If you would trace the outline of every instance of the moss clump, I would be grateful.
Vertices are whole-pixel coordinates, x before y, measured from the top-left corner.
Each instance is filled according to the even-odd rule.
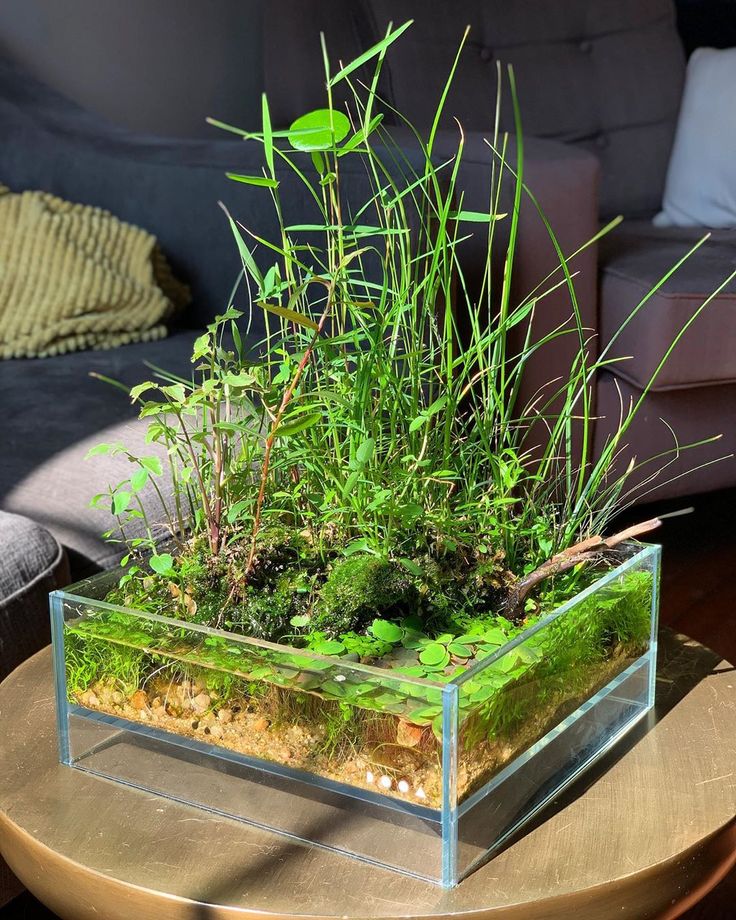
[[[237,609],[231,616],[232,621],[238,625],[243,634],[270,641],[277,641],[285,635],[294,632],[289,623],[293,616],[304,613],[308,610],[311,594],[312,580],[307,572],[297,569],[284,572],[273,584],[259,589],[248,587],[242,600]]]
[[[308,567],[314,562],[312,548],[302,534],[283,526],[272,525],[259,532],[252,572],[241,580],[253,588],[274,588],[284,574],[297,568]],[[246,540],[241,544],[241,553],[233,552],[236,557],[231,564],[233,570],[232,575],[237,578],[240,569],[245,567],[250,543]]]
[[[415,608],[418,600],[418,592],[408,575],[398,564],[374,556],[361,554],[350,557],[335,564],[321,590],[313,612],[311,625],[313,629],[322,631],[331,636],[364,629],[373,619],[397,617]]]

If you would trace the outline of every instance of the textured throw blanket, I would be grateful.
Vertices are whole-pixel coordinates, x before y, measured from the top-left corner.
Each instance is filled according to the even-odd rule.
[[[88,348],[108,348],[127,343],[157,339],[166,336],[165,322],[175,311],[189,303],[189,289],[175,279],[153,236],[98,208],[68,202],[42,191],[27,191],[16,195],[0,184],[0,358],[42,357]]]

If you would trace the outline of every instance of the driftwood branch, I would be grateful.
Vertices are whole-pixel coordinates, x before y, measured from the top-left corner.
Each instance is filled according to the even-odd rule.
[[[593,536],[560,552],[518,582],[512,590],[507,603],[506,615],[513,619],[518,618],[522,612],[525,601],[531,591],[544,580],[569,570],[580,564],[587,563],[601,558],[602,554],[627,540],[632,539],[655,529],[661,525],[661,519],[654,518],[627,528],[609,537]]]

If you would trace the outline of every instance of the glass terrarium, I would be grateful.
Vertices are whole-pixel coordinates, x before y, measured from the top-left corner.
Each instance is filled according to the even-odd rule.
[[[61,762],[70,766],[449,887],[457,884],[643,717],[654,702],[659,547],[628,544],[619,552],[619,562],[565,604],[543,616],[509,642],[492,629],[436,639],[453,664],[421,678],[401,665],[403,652],[413,644],[410,630],[397,628],[396,651],[379,665],[267,642],[104,602],[117,574],[106,573],[51,595],[51,606]]]

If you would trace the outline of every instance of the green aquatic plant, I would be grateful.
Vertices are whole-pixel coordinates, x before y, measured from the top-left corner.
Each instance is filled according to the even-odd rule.
[[[508,71],[516,130],[515,153],[497,129],[488,137],[490,168],[485,201],[466,202],[461,181],[466,139],[459,127],[451,153],[438,157],[438,132],[465,36],[427,133],[408,126],[411,146],[398,147],[383,120],[390,110],[377,93],[384,57],[410,24],[395,29],[354,63],[335,68],[323,46],[326,106],[299,119],[286,131],[274,131],[264,95],[261,130],[253,133],[216,123],[263,150],[261,173],[229,176],[271,197],[279,232],[269,239],[226,214],[238,248],[251,304],[248,327],[262,326],[265,336],[256,351],[244,350],[241,311],[230,304],[195,342],[191,380],[161,373],[130,391],[149,424],[149,441],[160,445],[167,458],[134,456],[121,444],[101,445],[92,452],[123,453],[131,462],[132,475],[96,501],[110,504],[123,540],[131,524],[143,524],[143,534],[128,540],[126,595],[169,594],[178,616],[193,618],[212,625],[239,624],[252,634],[277,639],[294,614],[276,583],[287,568],[302,567],[307,610],[326,634],[363,628],[372,616],[401,616],[410,604],[430,621],[450,617],[459,605],[503,608],[503,592],[538,572],[558,555],[604,531],[617,511],[634,497],[627,484],[641,463],[618,469],[616,458],[661,365],[596,458],[592,456],[591,388],[595,375],[608,364],[620,330],[595,359],[590,358],[570,264],[540,210],[560,264],[532,293],[515,299],[511,287],[522,199],[539,206],[524,181],[523,136],[512,71]],[[577,344],[568,375],[528,405],[520,397],[525,366],[562,335]],[[338,572],[390,568],[398,603],[358,601],[335,583]],[[569,293],[571,322],[545,335],[536,335],[534,321],[547,293],[562,287]],[[161,553],[140,497],[143,488],[157,489],[173,547]],[[479,286],[470,283],[464,254],[470,238],[483,237],[487,263]],[[309,202],[310,216],[295,224],[288,216],[293,195]],[[710,300],[709,296],[674,337],[662,363]],[[464,584],[453,587],[430,573],[450,567]],[[484,565],[495,578],[494,590],[478,591]],[[531,431],[548,433],[539,450],[532,450]],[[622,328],[647,305],[651,293],[634,306]],[[345,110],[336,102],[338,92],[349,99]],[[659,281],[654,291],[684,262],[684,258]],[[511,611],[518,619],[526,608],[521,602]],[[165,472],[171,476],[170,490],[160,484]],[[580,567],[601,553],[580,556]],[[368,595],[381,586],[366,579]],[[503,242],[495,226],[507,223]],[[500,279],[491,269],[503,263]]]

